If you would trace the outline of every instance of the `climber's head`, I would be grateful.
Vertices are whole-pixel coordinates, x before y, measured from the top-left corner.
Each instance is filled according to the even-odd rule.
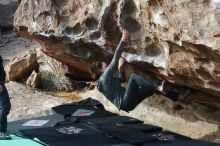
[[[103,74],[106,69],[107,67],[108,66],[106,62],[104,62],[96,61],[95,66],[95,72],[97,79],[100,75],[101,77],[102,72]]]
[[[161,85],[158,86],[157,90],[162,93],[167,97],[171,99],[173,101],[177,101],[179,95],[177,91],[175,91],[175,89],[173,88],[175,88],[172,84],[167,81],[163,81],[161,84]]]

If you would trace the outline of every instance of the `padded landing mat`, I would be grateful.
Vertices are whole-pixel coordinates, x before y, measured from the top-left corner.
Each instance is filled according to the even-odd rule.
[[[94,125],[98,128],[103,129],[107,128],[112,130],[114,129],[118,130],[119,129],[123,130],[126,129],[138,130],[144,132],[144,133],[148,133],[160,131],[163,129],[160,127],[144,124],[142,123],[144,122],[137,119],[125,116],[111,116],[113,117],[100,118],[90,119],[82,121],[85,122],[89,124]]]
[[[150,134],[153,132],[157,132],[162,130],[162,128],[155,126],[145,124],[141,124],[144,122],[130,117],[124,116],[115,116],[113,117],[99,118],[86,120],[83,122],[87,122],[89,124],[94,125],[100,130],[112,136],[121,140],[126,141],[133,144],[139,143],[156,141],[157,139]]]
[[[98,101],[91,98],[88,98],[78,102],[75,102],[71,104],[60,105],[52,108],[53,111],[58,114],[65,115],[71,115],[76,113],[77,111],[82,110],[88,110],[94,112],[94,113],[89,116],[78,116],[76,117],[80,120],[96,118],[107,117],[112,116],[116,116],[117,114],[112,113],[105,110],[103,105]]]
[[[41,141],[49,145],[54,146],[110,146],[122,144],[126,143],[113,138],[108,137],[102,132],[98,130],[96,130],[92,128],[88,125],[82,124],[70,124],[72,125],[68,125],[42,128],[34,129],[29,129],[21,130],[22,134],[23,134],[28,137],[32,138],[36,137]]]
[[[17,135],[11,135],[12,139],[13,140],[0,140],[0,146],[44,146],[40,144],[39,143],[32,140],[16,136]]]
[[[159,140],[155,141],[157,142],[151,143],[147,143],[144,145],[142,146],[165,146],[163,145],[170,144],[180,142],[190,141],[193,139],[177,134],[172,132],[166,131],[161,131],[159,132],[154,132],[150,134]],[[176,146],[178,146],[177,144]]]
[[[85,110],[94,111],[94,113],[89,116],[77,116],[78,119],[82,120],[86,119],[99,118],[103,117],[116,116],[116,114],[109,112],[102,108],[101,109],[86,105],[59,105],[61,106],[57,106],[52,108],[57,114],[66,115],[71,115],[75,113],[79,110]]]
[[[55,115],[50,115],[46,116],[38,117],[27,119],[21,120],[10,122],[8,124],[8,131],[11,133],[15,133],[19,131],[17,130],[24,129],[31,129],[36,128],[49,127],[55,124],[60,121],[63,121],[63,116],[58,114],[53,114]],[[43,126],[37,127],[35,127],[21,126],[28,121],[30,121],[31,120],[49,120],[49,122]]]
[[[112,116],[110,117],[100,118],[96,118],[85,120],[82,121],[87,122],[91,124],[98,125],[104,125],[119,124],[140,124],[144,122],[137,119],[125,116]]]

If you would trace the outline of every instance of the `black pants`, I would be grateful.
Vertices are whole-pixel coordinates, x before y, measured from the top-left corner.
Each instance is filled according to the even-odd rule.
[[[136,74],[132,74],[128,82],[128,85],[125,93],[121,103],[121,107],[120,109],[128,112],[129,111],[133,110],[138,104],[146,98],[151,96],[155,93],[156,89],[156,83],[150,80],[147,80],[142,77],[141,76]]]
[[[7,116],[9,113],[11,106],[11,104],[9,100],[8,99],[6,105],[2,106],[0,106],[0,132],[6,132],[7,130]],[[1,101],[0,99],[0,103],[1,105]]]

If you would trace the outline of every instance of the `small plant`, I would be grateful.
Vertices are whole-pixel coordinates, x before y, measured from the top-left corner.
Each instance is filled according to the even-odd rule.
[[[73,90],[73,86],[72,82],[69,78],[62,75],[59,75],[53,72],[49,71],[42,71],[41,74],[41,79],[40,88],[44,90],[55,91],[71,91]]]
[[[66,65],[65,65],[61,62],[60,62],[57,60],[43,53],[41,53],[41,57],[43,62],[47,64],[55,74],[62,76],[64,76],[68,69]]]
[[[42,52],[40,52],[39,59],[43,64],[44,65],[46,65],[45,68],[40,69],[41,82],[39,88],[49,91],[72,91],[73,89],[73,82],[69,78],[65,76],[65,74],[68,70],[67,66],[55,59],[47,55]]]

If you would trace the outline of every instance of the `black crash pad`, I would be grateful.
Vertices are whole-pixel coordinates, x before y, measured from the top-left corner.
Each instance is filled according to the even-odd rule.
[[[147,134],[147,132],[150,133],[163,130],[162,129],[162,128],[150,125],[143,124],[143,121],[138,120],[130,117],[124,116],[113,116],[115,117],[98,118],[94,119],[84,120],[84,122],[86,122],[96,127],[100,130],[109,135],[124,141],[134,144],[147,142],[151,142],[157,140],[157,139],[150,134]]]
[[[83,121],[88,123],[91,124],[98,126],[100,125],[104,125],[108,124],[106,125],[117,124],[135,124],[133,123],[138,124],[143,123],[143,121],[133,118],[126,116],[113,116],[109,117],[99,118],[94,118],[83,120]]]
[[[40,117],[30,118],[22,120],[15,121],[11,122],[8,123],[8,130],[11,134],[12,133],[18,132],[18,130],[23,129],[29,129],[36,128],[49,127],[53,126],[55,124],[60,121],[63,121],[63,116],[58,114],[55,114],[53,115],[44,116]],[[50,121],[46,124],[42,126],[39,127],[35,127],[21,126],[25,123],[31,120],[48,120]]]
[[[78,123],[76,124],[66,125],[50,127],[34,129],[28,129],[20,130],[22,134],[23,134],[28,137],[33,138],[37,137],[38,139],[46,144],[54,146],[62,146],[60,145],[67,146],[108,146],[119,145],[121,144],[126,145],[126,142],[121,141],[107,136],[101,131],[96,130],[88,125],[82,123]]]
[[[166,131],[162,131],[158,132],[155,132],[151,133],[151,135],[158,139],[158,140],[153,143],[147,143],[142,146],[165,146],[166,144],[170,144],[182,142],[191,141],[192,139],[185,136],[180,135],[172,132]],[[177,144],[176,146],[178,146]]]

